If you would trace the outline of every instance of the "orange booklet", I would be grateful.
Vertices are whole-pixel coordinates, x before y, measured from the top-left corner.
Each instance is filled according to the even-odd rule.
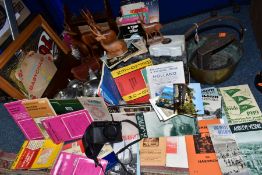
[[[207,125],[216,124],[220,124],[220,120],[218,119],[213,119],[209,120],[201,120],[198,122],[200,135],[192,135],[186,136],[186,144],[188,156],[189,170],[190,175],[222,175],[215,152],[213,146],[208,130]]]

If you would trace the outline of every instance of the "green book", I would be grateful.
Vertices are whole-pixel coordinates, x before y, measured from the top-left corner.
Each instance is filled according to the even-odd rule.
[[[84,107],[82,105],[78,100],[79,99],[61,99],[63,100],[59,99],[60,100],[56,99],[51,99],[49,100],[53,108],[57,114],[58,115],[67,113],[80,110],[84,109]]]
[[[257,121],[261,122],[262,120],[262,114],[258,105],[248,85],[246,84],[247,85],[242,85],[234,86],[219,88],[219,91],[223,98],[223,103],[225,111],[226,116],[228,120],[228,124],[233,124],[249,122],[253,121]]]

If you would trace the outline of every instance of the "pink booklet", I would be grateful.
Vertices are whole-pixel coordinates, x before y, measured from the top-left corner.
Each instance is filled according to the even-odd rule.
[[[74,154],[63,152],[61,152],[53,167],[51,171],[51,175],[63,174],[64,175],[102,175],[105,173],[102,171],[106,169],[107,161],[102,159],[100,160],[101,166],[102,164],[103,170],[101,167],[97,166],[95,166],[95,164],[93,160],[88,158],[84,156]]]
[[[27,112],[25,108],[22,104],[22,103],[21,99],[20,101],[16,101],[4,104],[5,107],[14,120],[20,128],[24,134],[27,139],[30,140],[42,139],[44,138],[42,134],[37,125],[31,117]]]
[[[42,123],[47,132],[52,140],[57,144],[66,141],[74,140],[77,139],[82,138],[87,127],[91,124],[93,120],[91,116],[89,114],[87,110],[81,110],[73,112],[72,112],[52,117],[53,118],[48,118],[42,121]]]

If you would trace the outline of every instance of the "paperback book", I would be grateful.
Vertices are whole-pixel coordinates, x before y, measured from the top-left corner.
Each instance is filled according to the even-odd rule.
[[[98,97],[79,97],[77,98],[83,106],[88,112],[90,114],[94,121],[111,121],[112,119],[105,103],[103,99],[104,98]]]
[[[149,92],[144,80],[140,70],[150,65],[152,65],[152,63],[151,59],[147,58],[147,59],[143,60],[115,70],[111,72],[113,78],[124,101],[127,103],[131,104],[144,103],[148,102],[149,98]]]
[[[211,124],[220,124],[220,120],[218,119],[211,119],[209,120],[202,120],[198,121],[199,130],[199,134],[197,135],[190,135],[186,136],[186,147],[188,156],[189,170],[189,174],[192,175],[210,175],[210,172],[212,172],[212,175],[221,175],[222,173],[220,169],[216,155],[210,136],[207,126]]]
[[[234,86],[219,88],[219,90],[223,98],[223,103],[227,119],[229,124],[235,124],[248,122],[255,121],[262,121],[262,114],[250,89],[248,85],[237,85],[239,86]]]
[[[140,133],[139,133],[141,138],[152,138],[159,137],[174,136],[193,135],[198,134],[198,128],[197,119],[194,117],[182,115],[178,115],[166,121],[160,121],[158,118],[157,114],[154,112],[145,112],[143,113],[136,113],[136,117],[137,123],[140,128]]]
[[[179,62],[173,62],[162,64],[155,65],[146,67],[146,72],[148,83],[148,84],[150,91],[150,97],[152,98],[156,98],[154,97],[159,96],[165,86],[172,86],[173,84],[184,83],[185,83],[184,66],[182,61],[177,61]]]
[[[55,143],[59,143],[67,141],[75,140],[81,138],[82,138],[87,127],[91,124],[93,120],[92,118],[87,111],[88,110],[80,110],[78,111],[72,112],[64,114],[59,115],[55,117],[46,119],[42,121],[43,125],[50,137]]]
[[[64,175],[73,175],[71,174],[78,175],[102,175],[104,174],[103,170],[105,170],[107,163],[107,161],[105,160],[99,160],[99,163],[102,165],[103,169],[99,166],[96,166],[93,160],[88,158],[85,156],[63,152],[61,152],[53,167],[51,171],[51,175],[63,174]]]
[[[259,122],[253,121],[255,122],[250,122],[246,123],[231,125],[230,128],[235,137],[238,146],[243,156],[245,163],[247,166],[251,175],[257,175],[261,174],[261,170],[259,168],[258,162],[262,162],[262,151],[261,153],[262,140],[261,136],[262,132],[262,124]]]
[[[36,124],[33,119],[26,110],[26,108],[22,105],[22,101],[20,100],[18,101],[17,101],[6,103],[4,105],[7,110],[16,123],[19,127],[23,133],[25,137],[29,140],[42,139],[44,138],[40,130]]]
[[[226,174],[235,175],[233,174],[242,175],[248,175],[250,174],[248,169],[243,159],[243,155],[242,155],[236,142],[235,137],[232,133],[228,125],[224,124],[218,124],[214,125],[209,125],[208,128],[214,148],[214,149],[216,153],[219,165],[223,175],[228,175]]]
[[[50,169],[53,165],[53,164],[62,148],[63,144],[63,143],[59,144],[55,144],[51,139],[46,139],[48,140],[32,140],[30,141],[26,140],[22,146],[18,154],[16,159],[12,165],[11,169]]]

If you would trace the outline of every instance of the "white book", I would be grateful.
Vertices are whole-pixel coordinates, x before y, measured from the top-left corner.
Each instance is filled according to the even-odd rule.
[[[148,83],[150,91],[150,97],[152,98],[156,98],[154,97],[159,96],[165,86],[171,86],[174,84],[185,83],[185,77],[184,70],[184,66],[182,61],[177,61],[179,62],[173,62],[162,64],[150,66],[146,67]]]
[[[174,137],[166,137],[167,141],[166,142],[167,146],[166,147],[166,167],[184,168],[188,168],[188,163],[186,145],[185,136],[178,136]]]

